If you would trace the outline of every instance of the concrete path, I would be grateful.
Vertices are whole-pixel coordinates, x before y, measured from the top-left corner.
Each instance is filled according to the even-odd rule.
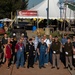
[[[34,64],[34,68],[28,68],[30,69],[26,68],[21,68],[21,67],[18,69],[17,70],[15,65],[13,65],[15,66],[11,65],[10,69],[7,69],[5,66],[5,64],[1,66],[3,67],[0,68],[0,75],[71,75],[71,74],[68,69],[64,69],[64,66],[61,62],[60,65],[60,69],[58,71],[57,68],[51,69],[52,65],[49,63],[48,67],[47,65],[46,68],[39,69],[38,65]],[[25,66],[27,66],[26,64]]]
[[[71,74],[71,75],[75,75],[75,69],[72,70],[68,69]]]

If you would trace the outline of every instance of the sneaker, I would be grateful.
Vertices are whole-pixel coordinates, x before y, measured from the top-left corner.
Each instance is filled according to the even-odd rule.
[[[29,66],[26,67],[29,69]]]
[[[56,68],[59,69],[59,67]]]
[[[68,67],[64,67],[64,69],[68,69]]]
[[[45,63],[46,67],[48,64],[49,63]]]
[[[38,67],[41,69],[43,67]]]
[[[71,70],[72,70],[71,66],[70,69]]]
[[[43,66],[41,67],[45,68],[47,67]]]
[[[32,68],[34,68],[33,65]]]
[[[55,68],[56,67],[51,67],[51,69]]]
[[[19,67],[16,68],[19,69]]]

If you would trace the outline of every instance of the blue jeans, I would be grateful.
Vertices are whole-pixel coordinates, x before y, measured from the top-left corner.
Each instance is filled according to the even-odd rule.
[[[38,58],[37,51],[35,51],[35,55],[34,62],[37,62]]]
[[[49,53],[45,54],[45,56],[44,63],[48,63],[49,59]]]
[[[40,52],[39,59],[39,67],[45,66],[44,65],[45,53],[43,51],[41,54]]]
[[[24,53],[22,52],[17,52],[17,59],[16,66],[19,67],[19,64],[22,68],[24,65]]]

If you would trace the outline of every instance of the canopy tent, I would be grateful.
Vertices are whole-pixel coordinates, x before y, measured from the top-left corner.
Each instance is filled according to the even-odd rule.
[[[38,15],[36,16],[26,16],[18,15],[17,18],[40,18],[47,19],[47,12],[48,4],[48,0],[45,0],[43,1],[37,5],[30,9],[28,10],[32,11],[30,10],[37,11]],[[49,19],[59,19],[60,17],[60,10],[58,4],[59,0],[49,0]],[[74,12],[67,7],[66,10],[66,18],[69,19],[74,19]],[[63,17],[61,18],[65,18],[65,10],[63,10],[63,14],[62,15]]]
[[[49,17],[51,19],[55,19],[60,18],[60,11],[58,5],[57,7],[58,0],[49,0]],[[38,17],[41,18],[45,18],[46,19],[47,18],[47,14],[48,2],[47,3],[48,0],[45,0],[43,1],[39,4],[29,10],[34,10],[38,11]]]

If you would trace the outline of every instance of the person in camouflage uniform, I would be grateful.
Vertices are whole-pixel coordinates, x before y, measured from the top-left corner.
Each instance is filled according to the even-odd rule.
[[[52,52],[53,50],[52,58],[53,64],[52,68],[55,68],[56,62],[57,62],[57,69],[59,69],[59,65],[60,53],[60,48],[61,44],[58,40],[58,38],[59,37],[55,36],[55,41],[52,42]],[[57,58],[57,61],[56,60]]]
[[[64,68],[68,68],[69,62],[70,64],[70,70],[72,70],[72,52],[73,48],[72,50],[72,45],[70,37],[69,38],[68,36],[67,41],[64,46],[65,52],[66,63],[66,67]]]

